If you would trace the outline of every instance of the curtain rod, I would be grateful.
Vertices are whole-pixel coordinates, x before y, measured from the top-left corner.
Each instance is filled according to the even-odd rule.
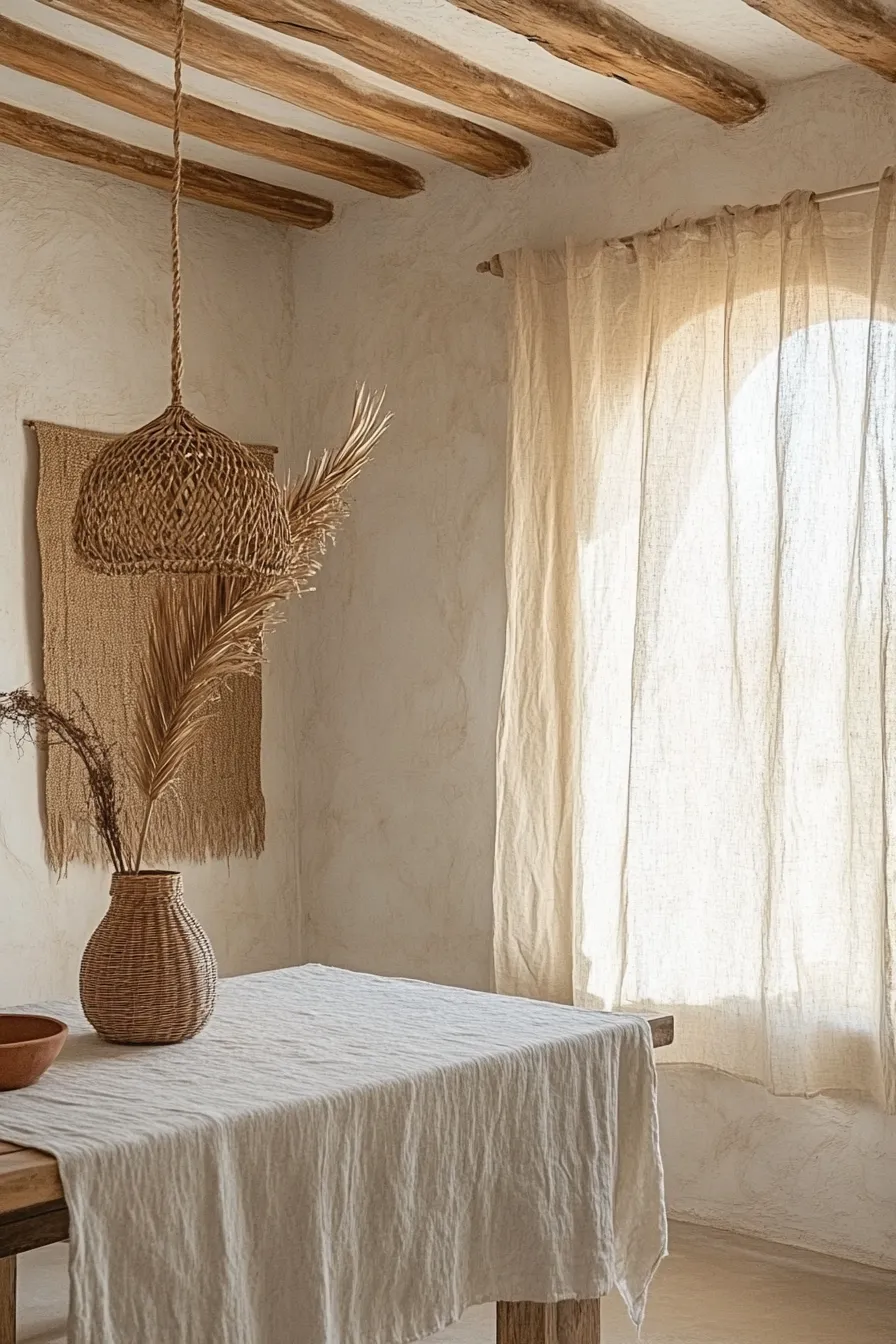
[[[870,182],[813,194],[815,201],[821,203],[841,200],[872,193],[879,189],[879,182]],[[479,263],[476,268],[477,272],[490,274],[498,278],[504,278],[504,272],[499,252],[490,258]],[[622,244],[631,243],[636,235],[629,235],[615,240]],[[701,223],[709,222],[711,216],[697,221]]]

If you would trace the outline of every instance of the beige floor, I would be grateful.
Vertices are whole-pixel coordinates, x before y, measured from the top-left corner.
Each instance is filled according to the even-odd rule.
[[[654,1282],[642,1344],[896,1344],[896,1275],[842,1261],[684,1225],[673,1226],[672,1251]],[[65,1247],[54,1247],[22,1257],[19,1344],[65,1344],[66,1283]],[[495,1311],[489,1306],[470,1310],[461,1322],[434,1338],[441,1344],[493,1344]],[[637,1337],[617,1300],[609,1300],[604,1307],[603,1344],[633,1344]]]

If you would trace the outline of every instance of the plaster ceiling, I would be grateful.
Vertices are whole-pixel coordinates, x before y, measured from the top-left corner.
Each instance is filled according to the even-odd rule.
[[[670,106],[661,98],[558,60],[523,38],[461,11],[446,0],[350,0],[355,6],[395,25],[414,32],[490,68],[601,115],[618,126]],[[773,98],[775,84],[802,79],[845,64],[839,57],[793,34],[737,0],[616,0],[617,7],[649,26],[688,43],[753,75]],[[185,74],[185,89],[216,103],[274,122],[370,149],[418,168],[425,174],[452,170],[435,158],[191,68]],[[170,149],[169,132],[63,89],[0,66],[0,99],[164,153]],[[171,82],[171,62],[156,53],[48,7],[37,0],[0,0],[0,14],[103,56],[168,86]],[[187,137],[185,143],[189,157],[253,177],[302,189],[338,202],[358,199],[359,193],[350,187]],[[312,46],[230,16],[200,0],[189,0],[189,5],[219,22],[237,26],[412,100],[446,108],[450,106]],[[534,155],[547,150],[543,143],[515,129],[478,118],[528,145]]]

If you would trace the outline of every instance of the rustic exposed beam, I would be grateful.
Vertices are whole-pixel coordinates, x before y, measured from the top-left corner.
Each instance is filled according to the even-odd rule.
[[[41,155],[95,169],[168,191],[172,188],[173,162],[169,157],[12,105],[0,103],[0,141]],[[187,197],[210,204],[240,210],[277,222],[313,229],[327,224],[333,216],[333,205],[326,200],[221,170],[193,161],[184,161],[183,193]]]
[[[691,47],[648,28],[601,0],[450,0],[456,7],[523,35],[560,59],[623,81],[691,109],[723,124],[742,124],[759,114],[765,108],[765,97],[755,81],[735,69]]]
[[[451,51],[338,0],[210,0],[216,7],[287,35],[323,47],[359,65],[473,113],[495,119],[549,141],[589,155],[601,154],[616,144],[613,128],[604,118],[561,101],[510,78],[477,65]]]
[[[187,95],[183,105],[183,130],[204,140],[336,180],[383,196],[402,197],[423,189],[424,179],[415,169],[361,149],[317,137],[295,129],[270,124]],[[0,16],[0,64],[57,84],[135,116],[165,126],[171,125],[173,110],[171,91],[103,58]]]
[[[896,80],[896,13],[873,0],[744,0],[751,7],[800,35],[848,60],[868,67],[891,81]]]
[[[527,167],[530,157],[523,146],[493,130],[442,111],[403,99],[280,46],[189,10],[186,16],[185,60],[188,65],[250,87],[335,120],[423,150],[488,177],[503,177]],[[175,10],[169,0],[44,0],[45,4],[101,26],[162,53],[172,54]]]

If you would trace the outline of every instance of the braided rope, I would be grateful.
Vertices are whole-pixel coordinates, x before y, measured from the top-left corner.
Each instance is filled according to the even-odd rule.
[[[182,331],[182,290],[179,216],[183,177],[183,167],[181,143],[181,127],[183,96],[182,66],[185,37],[185,0],[176,0],[176,30],[174,54],[173,141],[173,157],[174,167],[171,202],[172,300],[173,331],[172,336],[171,361],[172,405],[182,406],[183,362]]]

